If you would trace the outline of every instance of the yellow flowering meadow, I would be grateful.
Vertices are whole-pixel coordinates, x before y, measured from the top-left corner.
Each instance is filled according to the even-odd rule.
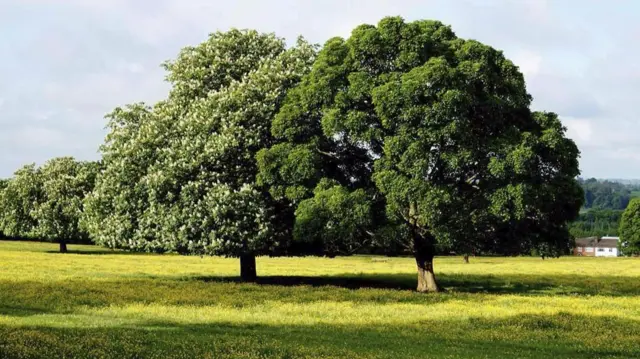
[[[440,282],[448,292],[434,295],[414,293],[415,271],[413,259],[362,256],[333,258],[258,258],[259,284],[237,283],[238,259],[138,254],[112,251],[90,246],[70,246],[69,254],[59,254],[55,244],[0,241],[0,358],[410,358],[640,358],[640,259],[632,258],[472,258],[469,265],[457,257],[438,258],[435,263]]]

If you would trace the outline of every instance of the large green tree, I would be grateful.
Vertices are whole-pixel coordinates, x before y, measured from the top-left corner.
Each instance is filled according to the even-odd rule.
[[[621,242],[623,246],[622,250],[625,255],[636,255],[640,254],[640,198],[634,198],[629,204],[623,214],[620,223],[620,227],[619,229]]]
[[[387,241],[392,238],[413,251],[417,262],[419,291],[439,291],[433,268],[435,249],[440,246],[467,253],[479,248],[508,253],[527,252],[534,248],[553,253],[561,252],[571,243],[566,223],[577,215],[584,196],[577,182],[579,153],[574,143],[565,137],[565,129],[554,113],[532,113],[529,108],[531,100],[519,69],[499,51],[475,41],[458,39],[450,28],[436,21],[417,21],[408,23],[396,17],[383,19],[377,26],[363,25],[356,28],[348,39],[336,38],[329,40],[319,54],[312,70],[288,96],[272,127],[272,132],[279,143],[259,153],[260,183],[268,185],[273,196],[291,201],[296,207],[295,238],[327,252],[343,252],[371,241]],[[353,208],[353,212],[340,209]]]
[[[255,183],[256,172],[255,155],[258,150],[272,145],[271,123],[288,89],[295,85],[309,70],[315,56],[315,48],[300,39],[294,47],[287,48],[283,39],[253,31],[232,30],[213,34],[199,46],[185,48],[175,61],[165,63],[172,89],[168,99],[150,108],[142,104],[116,109],[109,117],[111,130],[103,147],[105,170],[99,178],[96,190],[88,200],[89,214],[87,221],[96,242],[114,247],[149,251],[232,256],[240,258],[242,279],[252,280],[256,277],[255,255],[264,254],[281,254],[286,248],[291,229],[292,212],[286,203],[276,202]]]
[[[87,241],[88,237],[81,224],[83,213],[83,200],[93,188],[98,169],[98,164],[94,162],[78,162],[72,157],[61,157],[49,160],[39,170],[41,182],[40,183],[42,195],[39,201],[35,204],[32,215],[36,222],[34,232],[37,237],[50,241],[59,243],[61,253],[67,253],[67,243],[70,241],[74,242]]]

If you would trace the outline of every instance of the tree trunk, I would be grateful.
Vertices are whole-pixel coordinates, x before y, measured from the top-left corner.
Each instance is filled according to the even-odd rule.
[[[464,262],[468,264],[469,262],[469,255],[467,254],[463,256]]]
[[[245,282],[255,282],[257,278],[256,265],[256,259],[255,255],[251,254],[245,254],[240,256],[240,260],[241,280]]]
[[[424,233],[419,230],[417,220],[417,216],[418,210],[416,202],[411,202],[409,209],[409,217],[410,233],[413,244],[414,254],[417,266],[418,277],[417,292],[438,292],[440,289],[437,283],[433,267],[433,259],[435,255],[435,238],[428,232]]]
[[[422,256],[416,255],[416,260],[418,272],[418,279],[417,292],[439,292],[440,290],[436,280],[434,271],[433,266],[433,255]]]
[[[59,247],[60,253],[67,253],[67,245],[65,241],[63,240],[62,239],[59,243]]]

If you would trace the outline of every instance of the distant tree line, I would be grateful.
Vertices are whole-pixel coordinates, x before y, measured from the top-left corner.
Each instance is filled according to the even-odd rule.
[[[136,251],[239,257],[242,280],[256,279],[256,256],[315,255],[328,257],[362,252],[410,253],[415,257],[419,292],[439,291],[432,259],[437,252],[517,254],[536,252],[544,257],[567,253],[572,245],[568,224],[576,218],[586,196],[577,180],[579,151],[555,113],[531,111],[523,74],[503,53],[479,42],[458,38],[450,27],[436,21],[407,21],[391,16],[374,25],[358,25],[347,39],[333,37],[322,48],[300,39],[288,48],[284,39],[252,30],[217,32],[197,46],[183,48],[175,60],[164,63],[171,89],[166,99],[152,105],[137,103],[117,108],[107,115],[109,132],[101,149],[101,163],[81,163],[70,158],[54,159],[40,168],[28,165],[2,184],[1,230],[8,236],[43,238],[61,243],[90,238],[99,245]],[[623,199],[611,199],[621,207]]]
[[[624,210],[627,206],[632,197],[632,193],[633,187],[619,183],[606,180],[602,181],[599,181],[594,178],[585,180],[579,179],[579,181],[583,189],[585,198],[584,201],[584,209],[601,209]]]
[[[585,198],[583,207],[577,219],[571,223],[570,228],[571,234],[577,238],[595,236],[618,236],[620,221],[624,212],[637,190],[637,185],[625,184],[607,180],[598,180],[594,178],[578,180],[583,189]]]
[[[623,210],[606,209],[592,209],[581,213],[580,213],[577,219],[570,226],[570,233],[576,238],[581,238],[595,236],[617,236],[619,233],[619,226],[621,218],[622,218]]]

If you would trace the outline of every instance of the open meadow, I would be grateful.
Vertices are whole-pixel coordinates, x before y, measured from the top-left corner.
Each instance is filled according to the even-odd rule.
[[[448,293],[422,294],[414,292],[415,272],[414,259],[360,256],[335,258],[258,258],[259,284],[237,284],[238,259],[133,254],[86,246],[70,245],[68,254],[59,254],[55,244],[0,241],[0,358],[415,358],[640,358],[640,259],[627,258],[566,258],[545,260],[538,258],[473,258],[465,265],[460,257],[437,258],[435,262],[439,280]]]

